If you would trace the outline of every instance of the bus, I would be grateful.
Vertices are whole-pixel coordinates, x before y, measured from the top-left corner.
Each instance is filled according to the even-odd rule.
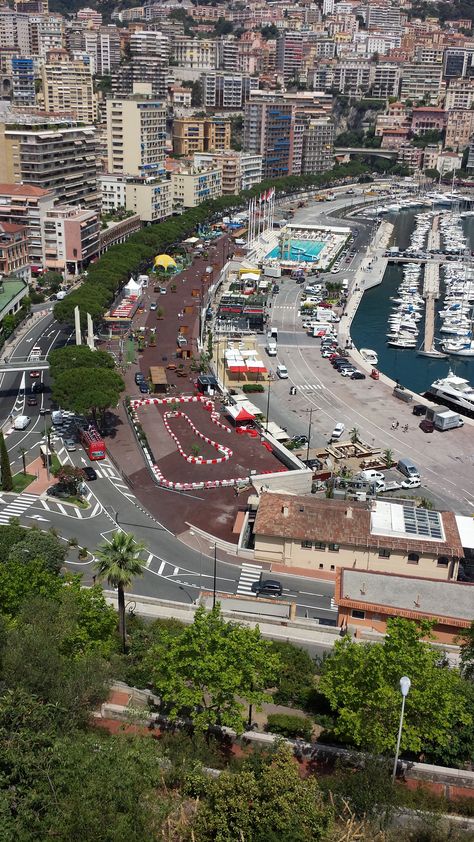
[[[86,429],[79,429],[79,437],[82,445],[88,456],[91,461],[100,460],[106,458],[106,448],[104,442],[96,428],[92,424]]]

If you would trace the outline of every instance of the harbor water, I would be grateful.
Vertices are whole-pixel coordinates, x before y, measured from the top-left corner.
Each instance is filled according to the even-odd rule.
[[[474,358],[464,358],[457,356],[439,359],[417,356],[416,350],[390,347],[386,344],[386,334],[388,330],[388,318],[393,308],[393,303],[390,299],[396,292],[403,277],[403,265],[389,264],[381,284],[365,292],[351,327],[352,340],[357,348],[367,347],[376,351],[378,355],[378,368],[388,376],[410,389],[420,394],[428,390],[434,380],[447,375],[450,369],[473,384],[474,380]],[[415,223],[415,211],[408,210],[386,218],[394,224],[393,244],[399,246],[401,250],[407,248]],[[463,226],[470,248],[474,251],[474,217],[469,217],[463,220]],[[420,342],[424,332],[424,320],[420,324]],[[435,337],[438,337],[439,319],[435,323]],[[445,287],[441,279],[441,293]]]

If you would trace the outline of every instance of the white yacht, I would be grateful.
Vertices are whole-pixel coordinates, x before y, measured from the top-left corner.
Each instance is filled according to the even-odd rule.
[[[474,340],[468,337],[461,339],[444,342],[442,348],[447,354],[464,357],[474,357]]]
[[[378,358],[377,354],[374,350],[366,348],[361,348],[360,353],[364,360],[375,367],[378,363]]]
[[[437,379],[432,383],[429,391],[435,396],[451,403],[462,409],[469,411],[474,412],[474,388],[470,385],[468,380],[460,377],[456,375],[450,370],[446,377]]]

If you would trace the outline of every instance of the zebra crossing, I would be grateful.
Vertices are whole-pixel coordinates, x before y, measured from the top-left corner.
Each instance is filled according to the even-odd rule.
[[[11,518],[15,517],[19,517],[31,506],[39,500],[38,496],[30,494],[23,493],[10,502],[0,514],[0,525],[8,525]]]
[[[328,387],[322,384],[302,384],[295,387],[305,392],[314,391],[318,391],[323,390]]]
[[[236,593],[239,595],[254,595],[251,589],[252,584],[260,580],[263,566],[259,565],[243,563]]]

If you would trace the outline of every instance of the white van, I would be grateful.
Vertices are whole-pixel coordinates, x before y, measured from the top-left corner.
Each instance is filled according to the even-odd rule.
[[[362,470],[357,476],[364,480],[369,480],[369,481],[373,480],[382,481],[382,483],[385,479],[384,474],[380,472],[373,469]]]
[[[13,426],[15,430],[25,430],[28,426],[31,420],[29,416],[20,415],[13,421]]]
[[[268,339],[266,347],[266,351],[269,357],[270,356],[276,356],[277,354],[277,344],[275,340],[273,339]]]
[[[340,439],[343,433],[344,433],[345,427],[344,423],[341,422],[337,424],[336,425],[331,435],[331,439],[335,439],[336,440]]]
[[[280,379],[288,379],[288,371],[285,365],[281,364],[278,364],[276,369],[277,375]]]

